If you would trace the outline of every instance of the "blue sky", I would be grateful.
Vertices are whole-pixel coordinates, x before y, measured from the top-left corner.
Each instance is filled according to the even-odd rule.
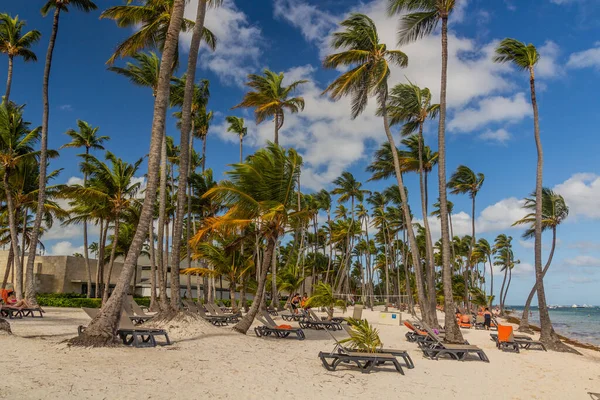
[[[600,175],[598,160],[600,114],[596,111],[600,64],[600,8],[595,0],[540,0],[527,2],[512,0],[462,0],[450,23],[449,106],[447,144],[449,174],[462,163],[487,176],[477,200],[477,235],[491,241],[502,232],[514,236],[515,254],[522,263],[516,267],[507,303],[522,304],[533,283],[533,242],[520,240],[521,230],[509,226],[523,215],[520,201],[534,189],[536,156],[527,76],[520,71],[491,63],[494,44],[507,36],[535,44],[543,57],[536,71],[545,162],[544,184],[562,193],[571,209],[570,217],[558,230],[559,243],[547,281],[547,293],[550,304],[600,304],[600,221]],[[207,164],[218,178],[238,158],[237,138],[227,131],[223,119],[227,114],[247,117],[250,131],[246,144],[246,155],[272,138],[273,125],[268,121],[256,127],[249,112],[229,109],[243,97],[246,74],[260,72],[264,67],[285,72],[289,80],[306,79],[310,81],[297,92],[306,99],[306,110],[300,114],[287,117],[281,133],[281,144],[298,148],[307,163],[302,176],[304,192],[333,187],[330,182],[347,169],[364,182],[369,176],[364,170],[375,150],[385,139],[380,118],[374,117],[374,103],[361,116],[352,122],[347,99],[335,103],[319,94],[338,73],[320,68],[322,56],[328,53],[329,35],[349,12],[364,12],[376,21],[382,41],[396,49],[397,17],[389,18],[385,15],[386,0],[259,0],[251,2],[226,0],[223,8],[209,10],[206,24],[220,39],[216,53],[201,49],[197,76],[211,80],[210,108],[217,114],[209,134]],[[119,156],[132,161],[148,152],[153,100],[149,89],[131,86],[125,79],[106,70],[105,63],[118,43],[133,32],[99,18],[100,10],[86,15],[74,10],[62,15],[52,70],[50,89],[50,147],[56,149],[68,141],[65,133],[79,118],[101,128],[101,134],[112,136],[107,148]],[[39,63],[16,61],[11,100],[27,104],[26,118],[37,125],[41,120],[41,88],[44,60],[52,20],[39,15],[40,2],[21,1],[2,5],[0,11],[18,15],[28,23],[27,28],[41,30],[43,38],[35,48]],[[440,42],[438,33],[428,38],[401,48],[409,57],[408,69],[392,69],[391,85],[409,80],[430,89],[439,97]],[[81,227],[55,228],[43,238],[49,254],[69,254],[81,250]],[[450,196],[455,205],[455,234],[467,234],[470,230],[470,201],[465,196]],[[59,181],[66,182],[80,177],[75,150],[64,150],[51,168],[65,168]],[[436,122],[426,128],[426,142],[436,148]],[[417,178],[408,176],[405,181],[411,192],[418,193]],[[116,0],[97,1],[101,9],[123,3]],[[391,183],[365,183],[367,189],[380,190]],[[173,118],[169,120],[168,134],[179,138]],[[430,181],[430,199],[436,199],[435,175]],[[192,19],[197,0],[192,0],[185,13]],[[6,76],[6,57],[0,63],[0,77]],[[183,35],[180,49],[185,53],[189,37]],[[411,200],[416,215],[419,211],[416,194]],[[439,236],[437,222],[432,220],[434,234]],[[502,276],[495,276],[495,286],[499,289]]]

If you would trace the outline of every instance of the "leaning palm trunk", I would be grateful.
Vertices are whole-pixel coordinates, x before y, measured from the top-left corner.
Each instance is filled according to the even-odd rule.
[[[5,191],[6,201],[8,212],[9,225],[11,245],[15,259],[16,265],[15,282],[15,286],[14,288],[17,299],[21,300],[23,297],[22,287],[23,277],[23,269],[19,258],[18,239],[18,235],[16,223],[14,202],[9,182],[10,169],[5,168],[5,172],[3,175],[3,182]]]
[[[153,226],[149,224],[148,234],[150,250],[150,264],[151,262],[150,271],[150,286],[151,284],[150,293],[150,305],[149,307],[150,311],[156,311],[158,307],[157,301],[156,288],[157,279],[156,274],[156,256],[154,244],[154,237]]]
[[[111,252],[110,256],[108,269],[103,297],[102,304],[105,304],[109,297],[110,280],[112,274],[118,241],[119,228],[120,226],[119,216],[117,215],[115,219],[115,223],[113,235],[113,239],[111,245]]]
[[[427,203],[427,184],[424,176],[423,155],[423,123],[421,122],[419,126],[419,144],[418,148],[419,166],[419,179],[421,194],[421,202],[424,225],[426,245],[427,275],[427,290],[431,316],[436,316],[436,306],[435,273],[435,269],[434,254],[430,228],[428,220]],[[434,328],[438,328],[439,324],[436,317],[431,320],[432,325]]]
[[[504,290],[507,278],[508,267],[505,267],[504,272],[505,272],[504,275],[503,282],[501,286],[499,302],[500,304],[500,315],[504,315],[504,305],[503,301],[504,295]]]
[[[183,103],[182,108],[182,122],[181,127],[179,169],[178,186],[175,217],[174,218],[173,246],[171,268],[171,307],[178,310],[180,306],[179,284],[180,285],[180,252],[186,201],[186,194],[189,172],[190,137],[192,114],[192,105],[194,90],[194,86],[196,67],[201,37],[203,31],[207,5],[206,0],[199,0],[198,7],[190,47]],[[188,278],[188,289],[191,295],[191,278]]]
[[[161,310],[168,308],[168,301],[166,293],[166,273],[168,269],[168,263],[165,262],[165,250],[164,246],[165,234],[166,204],[167,169],[167,157],[166,132],[163,132],[161,143],[160,158],[160,176],[159,199],[159,215],[157,233],[158,268],[159,280],[159,306]]]
[[[267,275],[271,262],[278,238],[276,237],[267,237],[267,246],[264,254],[262,258],[262,264],[260,270],[260,274],[258,278],[258,284],[255,297],[247,314],[232,328],[239,333],[246,334],[246,333],[252,324],[261,304],[263,299]]]
[[[10,55],[9,54],[8,61],[8,73],[6,90],[4,102],[8,103],[10,95],[11,87],[12,83],[13,67],[14,57]]]
[[[413,258],[413,263],[415,266],[415,272],[418,301],[421,312],[422,318],[429,323],[434,323],[425,297],[422,270],[420,267],[420,256],[411,222],[412,220],[408,206],[407,198],[402,176],[398,154],[395,150],[396,146],[390,129],[386,107],[387,97],[387,87],[382,109],[384,128],[387,138],[392,150],[394,168],[397,181],[402,202],[401,206],[406,223],[406,229],[409,241],[411,253]]]
[[[439,115],[438,144],[438,182],[440,209],[441,232],[442,248],[442,260],[445,319],[446,341],[453,343],[459,343],[463,341],[462,335],[456,321],[454,314],[455,305],[454,305],[452,285],[452,266],[450,260],[451,249],[449,233],[446,185],[446,160],[445,137],[446,101],[447,74],[448,54],[448,16],[442,17],[442,60],[441,83]]]
[[[522,332],[531,332],[529,325],[529,313],[532,301],[537,289],[537,285],[535,283],[527,298],[518,330]],[[552,244],[548,259],[542,273],[542,278],[545,277],[546,273],[548,270],[552,261],[556,243],[556,227],[553,227],[553,237]]]
[[[158,171],[160,159],[160,148],[164,130],[169,97],[171,70],[170,66],[173,65],[178,44],[179,33],[183,19],[185,0],[174,0],[171,18],[164,47],[154,111],[151,141],[148,161],[147,190],[135,235],[124,262],[123,268],[112,295],[103,307],[97,317],[93,319],[83,334],[71,340],[72,343],[82,345],[104,345],[114,343],[123,302],[127,292],[135,267],[152,219],[159,176]]]
[[[493,306],[494,295],[493,284],[494,283],[493,276],[493,264],[491,259],[491,255],[488,255],[488,259],[490,267],[490,299],[489,304],[490,310]]]
[[[58,31],[60,11],[62,7],[56,7],[53,20],[53,25],[46,57],[46,61],[43,80],[43,108],[42,125],[39,160],[39,183],[36,216],[30,240],[29,249],[29,253],[26,268],[26,299],[29,304],[37,304],[34,274],[33,273],[39,234],[44,214],[44,206],[46,199],[47,150],[48,146],[49,97],[49,83],[53,52]]]
[[[14,251],[12,246],[10,246],[7,261],[5,272],[3,279],[2,284],[0,287],[1,290],[5,289],[6,287],[10,271],[14,262]]]
[[[503,307],[507,306],[506,305],[506,299],[507,295],[510,285],[512,278],[512,268],[509,268],[508,275],[508,279],[506,289],[504,293],[504,296],[502,300]]]

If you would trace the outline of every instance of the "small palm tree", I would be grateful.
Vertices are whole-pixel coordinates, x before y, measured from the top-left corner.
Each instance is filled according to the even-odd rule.
[[[256,123],[259,124],[269,118],[274,118],[274,144],[279,145],[279,132],[284,123],[285,110],[293,114],[303,110],[305,105],[303,97],[295,97],[289,98],[292,92],[308,80],[302,80],[296,81],[287,86],[283,86],[284,74],[282,73],[277,74],[265,68],[263,75],[249,74],[246,85],[255,90],[246,93],[241,103],[232,108],[254,108]]]
[[[30,48],[40,40],[41,34],[38,30],[34,30],[24,33],[22,31],[26,24],[25,21],[19,20],[18,15],[14,18],[7,14],[0,14],[0,53],[4,53],[8,55],[8,74],[6,92],[4,97],[5,101],[9,100],[12,82],[14,57],[21,57],[25,62],[32,61],[37,61],[36,55]]]
[[[227,129],[228,132],[232,132],[238,135],[240,142],[240,163],[244,162],[243,161],[243,138],[248,134],[247,128],[244,124],[244,118],[232,116],[226,116],[226,120],[229,125]]]
[[[483,260],[484,266],[484,278],[485,276],[485,261],[488,261],[490,268],[490,297],[489,307],[491,308],[493,305],[492,301],[494,296],[493,285],[494,281],[493,264],[491,258],[493,250],[488,241],[484,238],[480,238],[475,246],[471,255],[472,258],[479,259]]]
[[[315,290],[311,297],[308,298],[307,305],[309,307],[323,307],[326,309],[329,319],[333,318],[334,307],[341,307],[345,312],[346,308],[346,303],[342,300],[334,298],[332,286],[324,282],[320,282],[315,286]]]
[[[552,229],[552,243],[550,252],[545,266],[542,272],[542,279],[550,267],[554,253],[556,245],[557,227],[568,217],[569,209],[563,197],[549,188],[543,188],[542,195],[542,231]],[[524,208],[531,211],[530,213],[520,220],[516,221],[512,226],[521,225],[530,225],[523,235],[523,238],[529,239],[535,236],[535,223],[536,219],[535,215],[536,205],[535,193],[532,193],[531,198],[526,198]],[[537,288],[537,283],[531,290],[527,299],[519,327],[519,331],[529,331],[529,309]]]
[[[348,318],[348,323],[351,328],[349,338],[341,340],[340,343],[349,343],[352,349],[360,352],[375,353],[382,348],[383,345],[379,336],[379,330],[370,325],[366,319],[360,320]]]

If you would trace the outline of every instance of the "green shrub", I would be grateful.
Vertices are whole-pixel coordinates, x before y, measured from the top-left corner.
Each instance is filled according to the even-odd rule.
[[[89,299],[84,295],[73,293],[51,293],[47,294],[38,294],[37,299],[39,306],[54,307],[79,308],[83,307],[90,308],[100,308],[102,300],[94,298]],[[141,306],[149,307],[150,302],[150,297],[145,297],[137,298],[136,296],[135,301]]]

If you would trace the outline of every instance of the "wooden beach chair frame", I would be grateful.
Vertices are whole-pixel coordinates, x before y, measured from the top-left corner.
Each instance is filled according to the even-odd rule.
[[[314,329],[319,330],[327,328],[334,330],[342,330],[341,323],[333,321],[325,321],[319,320],[318,316],[310,309],[306,311],[309,313],[307,318],[299,322],[300,327],[306,329]]]
[[[460,361],[465,361],[467,356],[470,354],[474,354],[478,356],[481,361],[489,362],[489,359],[483,350],[477,346],[465,344],[447,344],[441,341],[438,336],[425,325],[423,325],[424,329],[429,333],[431,337],[435,339],[435,343],[428,346],[422,346],[421,349],[426,357],[434,360],[438,360],[440,356],[449,355],[452,359]]]
[[[272,335],[277,338],[287,338],[290,334],[294,333],[297,340],[305,340],[305,334],[301,328],[281,328],[276,324],[268,313],[269,312],[261,311],[261,315],[257,316],[257,319],[264,325],[255,327],[254,330],[257,337],[264,337]]]
[[[324,367],[329,371],[335,371],[338,365],[342,363],[346,364],[355,363],[362,373],[370,373],[374,367],[388,363],[392,363],[397,371],[404,376],[404,372],[397,358],[393,354],[377,353],[347,352],[334,351],[330,353],[320,351],[318,355]]]
[[[540,350],[547,351],[546,347],[542,342],[533,340],[531,337],[524,335],[513,335],[514,342],[518,344],[519,348],[529,350],[529,349],[536,350]],[[495,342],[498,348],[498,333],[490,333],[490,338]]]

